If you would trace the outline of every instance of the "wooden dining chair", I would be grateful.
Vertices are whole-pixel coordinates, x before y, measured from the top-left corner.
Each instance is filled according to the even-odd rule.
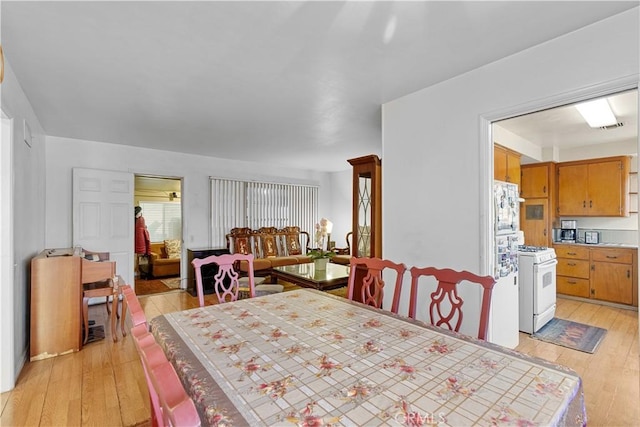
[[[393,291],[393,298],[390,311],[397,314],[399,303],[403,277],[407,267],[401,263],[396,263],[388,260],[377,258],[360,258],[352,257],[350,260],[350,271],[347,292],[347,298],[354,301],[354,296],[358,297],[361,302],[381,309],[383,300],[385,283],[383,279],[383,270],[387,269],[394,270],[396,275],[395,284]],[[367,269],[361,280],[356,281],[359,266],[363,266]],[[361,287],[357,288],[361,282]]]
[[[413,267],[409,270],[412,276],[409,312],[409,317],[415,319],[418,305],[418,289],[420,285],[420,278],[426,276],[435,278],[437,285],[435,291],[430,293],[429,306],[430,323],[435,326],[442,327],[458,332],[461,326],[463,319],[462,307],[464,302],[458,293],[458,284],[462,282],[469,282],[480,285],[483,290],[477,339],[486,340],[487,335],[492,291],[496,281],[492,276],[480,276],[467,271],[458,271],[450,269],[439,269],[432,267],[419,268]]]
[[[168,426],[193,427],[201,425],[199,416],[192,399],[187,394],[172,364],[168,361],[164,352],[154,339],[149,339],[150,332],[137,338],[139,354],[146,374],[152,408],[152,424],[161,427]]]
[[[248,266],[247,277],[247,285],[249,289],[249,295],[251,298],[255,297],[255,282],[253,264],[254,254],[243,254],[238,253],[234,254],[212,255],[208,257],[200,259],[200,258],[193,259],[192,264],[194,266],[196,279],[196,288],[200,307],[205,307],[201,266],[211,264],[217,264],[218,270],[213,279],[214,283],[213,288],[220,303],[231,301],[235,301],[239,298],[240,278],[240,273],[238,267],[241,261],[245,261]]]
[[[129,312],[132,324],[132,330],[139,326],[138,330],[148,330],[148,328],[146,316],[134,290],[128,285],[124,285],[119,288],[123,296],[121,318],[121,328],[124,337],[126,335],[124,326],[127,312]]]

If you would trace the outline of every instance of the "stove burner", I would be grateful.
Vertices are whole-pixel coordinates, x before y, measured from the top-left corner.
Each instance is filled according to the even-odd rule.
[[[540,246],[520,245],[519,244],[518,249],[521,252],[537,252],[544,251],[548,249],[548,247]]]

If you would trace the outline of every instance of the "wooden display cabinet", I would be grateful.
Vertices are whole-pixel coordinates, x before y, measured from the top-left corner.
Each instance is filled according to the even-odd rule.
[[[352,233],[351,256],[355,257],[382,258],[382,223],[381,160],[376,154],[347,160],[353,167],[352,221]],[[367,272],[366,268],[358,267],[355,274],[354,300],[362,302],[360,298],[362,281]]]
[[[382,225],[381,160],[376,154],[347,160],[353,167],[352,226],[352,233],[351,255],[355,257],[382,257]]]

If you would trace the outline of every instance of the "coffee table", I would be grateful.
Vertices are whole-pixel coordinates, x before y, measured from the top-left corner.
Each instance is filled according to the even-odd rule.
[[[318,290],[327,290],[339,288],[347,285],[349,276],[350,266],[328,263],[325,270],[315,270],[314,263],[306,263],[294,265],[273,267],[271,273],[274,284],[279,279],[295,284],[301,287],[317,289]]]

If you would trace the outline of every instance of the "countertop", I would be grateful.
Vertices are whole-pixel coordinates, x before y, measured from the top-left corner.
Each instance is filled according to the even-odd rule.
[[[569,242],[554,242],[553,244],[554,246],[559,245],[571,245],[591,247],[606,248],[616,248],[635,249],[639,248],[637,244],[617,243],[605,243],[591,244],[587,244],[583,242],[577,242],[573,243]]]

